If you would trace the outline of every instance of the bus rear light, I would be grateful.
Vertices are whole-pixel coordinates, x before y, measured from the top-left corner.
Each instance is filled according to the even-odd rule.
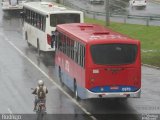
[[[138,82],[134,82],[134,84],[136,87],[139,83]]]
[[[129,94],[123,94],[124,96],[129,97],[131,95]]]
[[[50,46],[51,45],[51,41],[52,39],[50,35],[48,33],[47,35],[47,42]]]
[[[89,79],[93,82],[95,79],[93,78]]]
[[[52,4],[47,5],[50,7],[52,7]]]
[[[104,96],[108,94],[101,94],[97,96],[99,96],[99,98],[105,97]]]
[[[97,69],[93,69],[93,74],[98,74],[99,72],[99,70]]]
[[[95,80],[94,78],[90,78],[90,85],[93,85]]]
[[[96,80],[94,78],[90,78],[91,83],[92,83]]]
[[[137,77],[134,77],[133,80],[136,81],[138,80]]]

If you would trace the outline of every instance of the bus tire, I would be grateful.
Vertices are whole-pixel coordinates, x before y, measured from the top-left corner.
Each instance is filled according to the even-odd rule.
[[[63,88],[64,84],[62,80],[62,74],[60,66],[59,69],[59,77],[60,83]]]
[[[40,57],[40,48],[39,39],[37,39],[37,52]]]
[[[25,32],[25,40],[28,41],[28,35],[26,31]]]
[[[28,41],[28,35],[26,31],[25,34],[25,39],[27,42],[27,44],[30,48],[31,45]]]
[[[76,80],[74,78],[74,97],[78,102],[80,99],[78,96],[78,92]]]

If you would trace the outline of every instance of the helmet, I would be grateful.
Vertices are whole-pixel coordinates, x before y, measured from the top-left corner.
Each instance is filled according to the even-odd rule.
[[[39,86],[43,86],[44,84],[43,80],[38,80],[38,84]]]

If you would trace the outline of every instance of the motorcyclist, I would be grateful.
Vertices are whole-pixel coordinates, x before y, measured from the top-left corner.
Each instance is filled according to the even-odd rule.
[[[48,89],[47,88],[44,84],[43,80],[38,80],[38,86],[36,87],[32,93],[33,94],[35,94],[35,98],[34,107],[34,112],[36,109],[37,103],[41,101],[41,100],[45,102],[43,103],[46,103],[46,94],[48,93]],[[41,90],[42,90],[42,91],[41,92]],[[43,94],[42,95],[42,93],[43,93]]]

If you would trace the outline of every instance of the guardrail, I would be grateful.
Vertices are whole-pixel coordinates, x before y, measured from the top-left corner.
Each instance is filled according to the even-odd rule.
[[[140,15],[142,16],[138,15],[119,15],[111,14],[111,17],[119,17],[124,19],[124,23],[126,23],[127,19],[140,19],[146,21],[146,25],[149,26],[149,22],[152,21],[159,21],[160,23],[160,16],[153,16],[155,15],[149,16],[144,16]]]
[[[156,20],[160,21],[160,16],[147,16],[133,15],[121,15],[111,14],[112,17],[124,17],[124,16],[128,18],[139,19],[143,19]]]
[[[123,15],[111,13],[110,16],[112,18],[117,18],[115,17],[123,19],[123,22],[126,23],[127,23],[127,20],[132,19],[136,19],[136,20],[140,19],[144,21],[143,22],[147,23],[145,25],[149,26],[151,21],[156,21],[160,22],[160,14],[159,16],[155,15],[148,16],[138,15],[130,15],[128,14],[124,15],[126,14]],[[92,17],[94,19],[99,19],[100,16],[104,18],[102,19],[105,19],[106,13],[102,12],[98,12],[89,10],[82,8],[80,8],[80,7],[73,4],[67,1],[65,1],[64,4],[65,5],[75,9],[77,9],[84,12],[85,16],[89,15],[87,14],[93,15],[89,17]],[[160,23],[159,24],[160,26]]]

